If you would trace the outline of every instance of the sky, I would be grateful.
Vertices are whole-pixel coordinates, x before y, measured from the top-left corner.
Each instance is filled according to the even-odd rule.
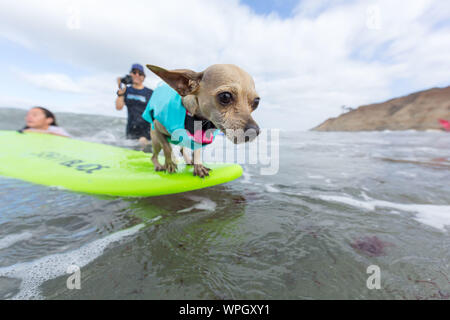
[[[158,65],[168,69],[182,68],[200,71],[215,63],[230,63],[238,65],[252,75],[261,101],[253,116],[262,128],[274,128],[290,130],[307,130],[341,113],[343,105],[354,108],[361,105],[379,102],[421,90],[450,85],[450,1],[428,0],[372,0],[368,1],[336,0],[201,0],[177,1],[173,0],[87,1],[82,0],[34,1],[0,1],[0,107],[29,108],[34,105],[42,105],[57,113],[64,111],[126,117],[126,110],[116,111],[114,106],[117,77],[125,75],[133,63]],[[148,70],[145,85],[153,89],[160,80]]]

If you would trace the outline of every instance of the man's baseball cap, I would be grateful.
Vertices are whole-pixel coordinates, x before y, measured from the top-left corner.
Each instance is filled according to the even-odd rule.
[[[143,66],[140,64],[136,64],[138,63],[134,64],[133,64],[130,71],[134,70],[138,70],[145,74]]]

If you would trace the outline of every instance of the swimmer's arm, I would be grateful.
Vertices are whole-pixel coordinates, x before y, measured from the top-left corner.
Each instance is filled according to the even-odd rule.
[[[46,130],[38,129],[28,128],[30,129],[26,129],[22,131],[25,132],[34,132],[48,134],[56,135],[57,136],[68,137],[67,135],[59,134],[60,133],[51,132]]]
[[[28,129],[23,130],[23,132],[30,132],[45,133],[49,133],[49,132],[45,130],[39,129],[28,128]]]

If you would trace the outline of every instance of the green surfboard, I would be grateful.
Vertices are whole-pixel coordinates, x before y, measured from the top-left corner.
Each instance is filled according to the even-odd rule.
[[[103,195],[124,196],[153,196],[177,193],[204,188],[231,181],[242,175],[242,168],[239,164],[208,163],[204,165],[211,168],[210,175],[202,179],[193,175],[193,166],[179,164],[177,173],[155,172],[150,160],[151,154],[133,150],[46,134],[34,133],[19,133],[15,131],[0,131],[0,175],[6,176],[44,185],[62,187],[73,191]]]

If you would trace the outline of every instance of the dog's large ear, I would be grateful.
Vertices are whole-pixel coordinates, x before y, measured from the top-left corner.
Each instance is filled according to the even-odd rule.
[[[203,75],[203,72],[195,72],[191,70],[185,69],[179,69],[170,71],[160,67],[152,65],[146,64],[147,68],[149,69],[163,80],[179,93],[182,96],[186,96],[193,93],[197,90]]]

